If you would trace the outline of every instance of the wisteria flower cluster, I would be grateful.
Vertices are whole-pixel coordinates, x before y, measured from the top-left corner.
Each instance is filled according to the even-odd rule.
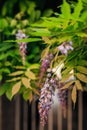
[[[51,53],[47,55],[46,56],[42,61],[40,69],[40,79],[41,81],[43,77],[49,67],[51,62],[54,57],[52,53]]]
[[[63,83],[59,83],[59,82],[58,78],[54,76],[53,78],[53,73],[51,72],[50,71],[47,75],[47,77],[44,84],[43,83],[43,88],[41,89],[41,93],[39,101],[39,109],[40,119],[40,123],[44,126],[46,123],[48,118],[48,114],[50,109],[52,106],[54,102],[54,98],[53,97],[55,93],[55,91],[57,91],[57,95],[59,102],[60,100],[60,105],[61,105],[63,110],[65,109],[66,105],[66,90],[61,90],[61,89],[64,85]]]
[[[64,42],[59,46],[58,47],[59,51],[63,54],[67,56],[69,50],[73,51],[74,48],[72,46],[72,41],[68,41],[70,42]]]
[[[22,58],[23,66],[25,63],[26,51],[27,47],[27,43],[25,42],[18,42],[19,47],[20,51],[20,54]],[[21,39],[28,38],[28,36],[25,36],[27,35],[23,33],[22,30],[18,30],[18,33],[16,35],[16,39],[19,40]]]
[[[41,90],[41,95],[39,101],[39,109],[40,119],[40,123],[44,126],[46,123],[47,122],[49,109],[50,109],[53,103],[53,98],[52,98],[54,94],[54,91],[57,86],[57,82],[58,83],[56,79],[52,79],[51,77],[51,73],[48,74],[42,89]]]

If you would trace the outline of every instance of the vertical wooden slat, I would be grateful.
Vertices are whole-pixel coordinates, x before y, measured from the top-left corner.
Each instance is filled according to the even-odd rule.
[[[48,119],[48,130],[53,130],[53,108],[51,108],[49,112]]]
[[[82,126],[83,122],[82,124],[83,118],[83,112],[82,114],[83,110],[82,105],[83,107],[82,100],[82,92],[80,90],[78,93],[78,130],[82,130]]]
[[[20,130],[20,96],[18,95],[15,101],[15,130]]]
[[[67,109],[68,113],[67,126],[67,130],[72,130],[72,106],[71,95],[71,91],[69,89],[68,94],[68,111]]]
[[[2,130],[2,98],[0,96],[0,130]]]
[[[58,121],[57,120],[58,124],[57,122],[58,126],[57,125],[58,129],[58,130],[62,130],[62,110],[60,104],[58,107],[57,119]]]
[[[28,117],[28,106],[26,101],[24,101],[23,106],[23,130],[28,130],[28,123],[27,125],[28,121],[27,123]]]
[[[36,130],[36,104],[35,100],[32,101],[31,114],[31,126],[32,130]]]

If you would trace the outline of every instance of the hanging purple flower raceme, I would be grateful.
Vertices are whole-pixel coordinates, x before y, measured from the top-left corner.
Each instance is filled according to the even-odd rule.
[[[39,76],[40,78],[39,85],[42,80],[44,75],[49,67],[51,62],[53,58],[54,57],[52,53],[51,53],[47,55],[46,56],[42,61],[40,69],[40,75]]]
[[[22,58],[23,65],[25,65],[25,59],[26,55],[27,43],[25,42],[18,42],[19,47],[20,51],[20,54]],[[28,36],[25,36],[27,35],[23,33],[22,30],[18,30],[18,33],[16,35],[16,39],[18,40],[22,39],[21,40],[25,38],[28,38]]]
[[[68,41],[70,42],[64,42],[59,46],[58,47],[59,51],[63,54],[67,56],[69,50],[73,51],[74,48],[72,46],[72,41]]]
[[[49,74],[48,72],[47,77],[44,84],[42,89],[41,90],[41,95],[39,101],[39,109],[40,119],[40,123],[44,126],[46,124],[48,117],[49,110],[54,102],[53,99],[54,91],[56,87],[57,89],[58,80],[55,78],[51,78],[51,76],[52,76],[50,72]]]

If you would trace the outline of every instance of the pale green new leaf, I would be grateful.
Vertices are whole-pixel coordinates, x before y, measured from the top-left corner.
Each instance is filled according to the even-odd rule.
[[[38,64],[34,64],[30,65],[29,69],[31,70],[34,69],[39,69],[40,65]]]
[[[74,13],[72,14],[75,19],[78,19],[83,8],[82,4],[82,0],[78,0],[78,2],[75,8],[74,9]]]
[[[70,5],[65,1],[67,0],[63,0],[63,3],[61,7],[61,12],[64,18],[69,19],[70,19],[71,12]]]
[[[7,40],[3,42],[32,42],[41,41],[43,39],[39,38],[28,38],[26,39],[14,40]]]

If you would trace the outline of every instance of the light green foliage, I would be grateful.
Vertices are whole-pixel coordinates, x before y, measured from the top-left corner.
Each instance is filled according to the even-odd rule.
[[[49,52],[54,54],[54,58],[51,63],[50,68],[54,68],[64,62],[64,66],[61,73],[62,79],[60,79],[60,82],[64,82],[66,83],[64,87],[61,89],[69,89],[72,85],[72,93],[71,97],[74,104],[76,103],[77,90],[79,90],[83,91],[83,83],[85,87],[86,86],[87,80],[87,4],[86,0],[78,0],[78,2],[74,4],[73,2],[69,3],[65,0],[63,0],[63,4],[60,7],[60,14],[54,13],[54,15],[50,16],[53,12],[52,10],[48,10],[43,13],[40,10],[36,9],[36,4],[33,2],[27,0],[20,3],[19,2],[20,11],[12,18],[0,18],[0,23],[3,24],[3,28],[1,25],[0,31],[4,33],[7,37],[8,38],[3,40],[6,42],[1,42],[0,45],[0,69],[0,78],[1,82],[4,77],[5,77],[5,84],[8,88],[8,83],[10,84],[8,90],[5,86],[1,85],[3,86],[0,89],[0,95],[3,95],[5,92],[7,96],[10,100],[16,93],[21,93],[26,101],[28,98],[31,102],[32,101],[34,93],[39,95],[38,86],[39,75],[40,63],[40,55],[41,57],[41,61]],[[15,42],[28,42],[28,45],[26,58],[26,62],[25,66],[22,66],[20,55],[18,49],[18,47]],[[58,49],[58,46],[65,42],[69,42],[72,41],[74,50],[68,52],[67,56],[63,55]],[[8,34],[15,34],[18,29],[21,29],[30,37],[26,39],[16,40],[14,40],[8,36],[10,35]],[[4,8],[2,11],[2,15],[6,15],[6,11]],[[42,14],[47,15],[41,18],[44,15]],[[9,26],[9,22],[10,24],[12,26]],[[26,13],[27,15],[23,15]]]
[[[84,83],[86,87],[87,79],[87,5],[85,5],[84,6],[85,0],[83,4],[82,0],[78,0],[78,2],[73,6],[73,10],[71,6],[71,5],[64,0],[63,3],[60,8],[61,12],[60,14],[56,14],[56,15],[57,16],[48,18],[44,17],[41,22],[33,24],[32,27],[33,28],[32,30],[36,29],[34,33],[32,32],[33,36],[36,32],[37,35],[42,37],[42,39],[45,43],[48,46],[43,50],[42,55],[41,59],[42,58],[44,58],[44,54],[45,55],[50,52],[51,52],[54,54],[54,58],[51,65],[51,68],[53,68],[61,63],[64,63],[64,66],[62,70],[62,80],[61,78],[60,82],[66,82],[65,87],[64,85],[63,89],[67,89],[72,86],[73,86],[72,91],[72,100],[75,105],[76,101],[76,96],[77,90],[83,90],[83,85]],[[58,46],[64,42],[70,42],[68,41],[72,41],[74,50],[68,52],[68,55],[61,58],[59,57],[63,55],[57,51],[56,51]],[[49,31],[49,35],[46,34],[46,31]],[[44,29],[44,33],[42,33],[42,29]],[[73,70],[73,74],[72,72]],[[43,38],[44,37],[46,38]],[[56,40],[53,40],[54,39]],[[51,42],[52,41],[54,42]]]

